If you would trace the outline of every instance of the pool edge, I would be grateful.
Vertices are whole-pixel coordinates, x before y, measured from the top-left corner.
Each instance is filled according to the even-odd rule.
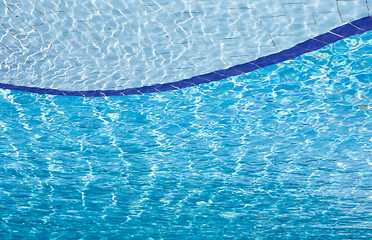
[[[89,97],[99,97],[114,96],[135,95],[149,93],[161,92],[179,89],[198,85],[204,83],[218,81],[229,77],[236,76],[288,60],[290,60],[300,56],[306,53],[315,51],[323,47],[338,41],[352,36],[361,34],[372,30],[372,16],[368,16],[335,28],[325,33],[302,42],[290,48],[277,53],[271,54],[243,64],[236,65],[226,69],[219,70],[209,73],[196,76],[191,78],[169,83],[159,84],[148,86],[118,90],[101,90],[79,91],[69,91],[54,89],[47,89],[35,87],[17,86],[16,85],[0,83],[0,88],[5,89],[22,91],[40,94]]]

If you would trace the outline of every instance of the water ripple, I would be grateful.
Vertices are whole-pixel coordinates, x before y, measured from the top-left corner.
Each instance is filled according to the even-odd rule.
[[[308,238],[325,239],[370,238],[372,233],[370,217],[371,199],[371,94],[371,32],[360,36],[355,36],[299,58],[234,78],[175,91],[137,96],[94,98],[47,96],[0,89],[0,179],[0,237],[6,239],[34,238],[39,239],[163,239],[213,239],[220,238],[235,239]],[[179,16],[180,21],[188,21],[190,15]]]

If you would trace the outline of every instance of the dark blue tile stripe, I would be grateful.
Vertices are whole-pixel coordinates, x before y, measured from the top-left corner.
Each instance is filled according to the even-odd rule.
[[[220,80],[250,72],[264,67],[295,58],[303,54],[317,50],[327,45],[348,37],[366,32],[372,30],[372,17],[368,16],[338,27],[326,33],[303,42],[289,49],[257,59],[253,61],[210,73],[197,76],[172,83],[158,84],[150,86],[120,90],[106,90],[84,91],[64,91],[53,89],[45,89],[34,87],[15,86],[10,84],[6,84],[0,83],[0,88],[24,91],[41,94],[62,95],[71,96],[94,97],[116,96],[125,95],[143,94],[147,93],[160,92],[179,89],[193,86],[201,84]]]

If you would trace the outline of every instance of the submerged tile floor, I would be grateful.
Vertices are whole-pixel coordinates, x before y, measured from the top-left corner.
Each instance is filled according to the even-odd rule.
[[[95,90],[119,90],[175,82],[252,61],[258,58],[290,48],[301,42],[329,31],[334,28],[370,15],[370,1],[362,0],[349,1],[335,0],[326,1],[322,0],[259,0],[245,1],[235,0],[197,1],[177,1],[161,0],[143,1],[131,0],[127,1],[111,0],[84,1],[72,0],[65,1],[17,0],[0,0],[0,87],[22,86],[66,91],[75,91],[78,96],[81,92]],[[61,92],[48,91],[53,95]],[[210,75],[207,80],[214,79]],[[159,90],[152,87],[151,91]],[[161,86],[167,89],[171,86]]]

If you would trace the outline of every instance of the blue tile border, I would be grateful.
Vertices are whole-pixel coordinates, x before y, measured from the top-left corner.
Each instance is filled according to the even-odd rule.
[[[116,96],[125,95],[130,95],[150,93],[167,91],[180,89],[214,81],[218,81],[230,77],[239,75],[253,71],[257,69],[295,58],[305,53],[312,52],[332,43],[351,36],[361,34],[366,32],[372,30],[372,16],[368,16],[349,23],[345,24],[319,36],[312,38],[293,47],[283,51],[259,58],[253,61],[210,73],[197,76],[172,83],[158,84],[150,86],[120,90],[103,90],[81,91],[64,91],[53,89],[46,89],[34,87],[17,86],[9,84],[0,83],[0,88],[14,90],[26,91],[33,93],[71,96],[94,97]]]

